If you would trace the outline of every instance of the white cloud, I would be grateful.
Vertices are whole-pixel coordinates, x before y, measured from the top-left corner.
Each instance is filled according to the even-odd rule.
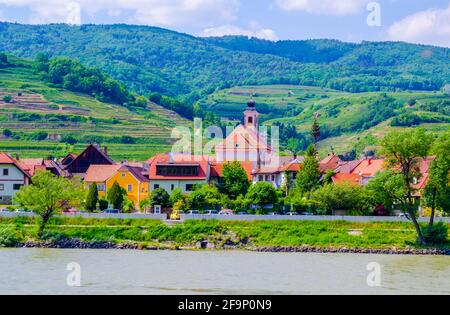
[[[418,12],[407,17],[402,20],[395,23],[389,28],[388,32],[390,40],[395,40],[434,45],[450,47],[450,2],[448,8],[444,9],[430,9]]]
[[[0,4],[4,4],[8,6],[24,7],[31,10],[30,23],[40,23],[67,22],[68,17],[71,13],[70,6],[75,4],[79,4],[81,8],[81,12],[91,15],[103,11],[112,16],[119,14],[123,11],[132,11],[132,20],[126,21],[132,23],[162,26],[180,26],[185,25],[207,27],[211,25],[211,21],[213,18],[215,23],[220,22],[230,22],[235,20],[240,4],[240,0],[93,0],[0,0]]]
[[[253,37],[275,41],[278,39],[278,38],[274,31],[270,29],[261,28],[249,29],[245,29],[232,25],[224,25],[218,27],[208,28],[203,31],[199,36],[208,37],[218,36],[233,35],[238,35],[250,37]]]
[[[275,0],[277,5],[282,9],[286,11],[304,11],[309,13],[331,15],[341,16],[353,14],[357,13],[364,9],[369,0]]]

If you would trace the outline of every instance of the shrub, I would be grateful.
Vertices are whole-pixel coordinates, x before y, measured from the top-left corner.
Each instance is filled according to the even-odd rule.
[[[17,245],[19,243],[23,241],[23,237],[17,232],[15,228],[6,226],[7,227],[0,227],[0,247],[13,247]]]
[[[6,137],[11,137],[13,134],[11,130],[9,129],[4,129],[3,131],[3,135]]]
[[[104,211],[104,210],[108,209],[109,204],[107,200],[105,199],[99,199],[98,201],[99,209],[100,211]]]
[[[445,223],[441,222],[440,222],[436,224],[435,224],[430,228],[426,228],[423,232],[424,237],[426,240],[427,244],[432,245],[441,245],[446,243],[448,238],[448,227]]]
[[[6,104],[7,103],[11,102],[12,98],[10,95],[5,95],[3,96],[3,100]]]

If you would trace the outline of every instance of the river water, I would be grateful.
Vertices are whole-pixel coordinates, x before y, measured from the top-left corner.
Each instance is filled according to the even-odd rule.
[[[149,251],[41,249],[0,249],[0,294],[226,294],[384,294],[450,294],[450,257],[438,256],[395,256],[348,254],[257,253],[240,251]],[[68,286],[67,279],[81,279],[81,286]],[[67,271],[67,265],[75,262],[71,266],[76,268]],[[368,271],[367,266],[372,263],[375,268]],[[380,286],[376,286],[376,278],[381,280]],[[377,274],[377,266],[381,267],[381,272]],[[79,267],[81,273],[73,273]],[[367,280],[368,276],[371,281],[369,286]]]

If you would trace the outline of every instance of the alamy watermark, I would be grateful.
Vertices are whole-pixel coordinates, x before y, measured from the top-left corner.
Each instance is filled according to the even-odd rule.
[[[370,27],[381,27],[382,25],[381,6],[378,2],[370,2],[369,4],[368,2],[366,9],[370,12],[368,16],[367,17],[367,25]]]
[[[382,283],[382,268],[380,264],[376,262],[370,262],[366,267],[366,269],[369,273],[366,279],[368,287],[381,287]]]
[[[80,287],[81,285],[81,268],[80,264],[75,262],[72,262],[66,265],[66,271],[70,271],[66,278],[66,284],[70,287]]]

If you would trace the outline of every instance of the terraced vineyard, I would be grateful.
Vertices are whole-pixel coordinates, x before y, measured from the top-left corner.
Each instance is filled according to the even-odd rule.
[[[203,109],[214,112],[223,117],[234,120],[242,117],[243,106],[252,94],[262,121],[267,125],[278,123],[295,126],[298,132],[309,136],[316,111],[320,114],[319,122],[322,130],[322,141],[318,144],[323,154],[330,152],[331,148],[341,154],[353,148],[356,144],[365,145],[373,144],[388,131],[395,128],[422,126],[437,133],[450,127],[450,94],[446,92],[418,92],[414,91],[385,93],[380,92],[360,93],[351,93],[315,87],[284,85],[274,86],[251,86],[237,87],[218,91],[201,100],[200,104]]]
[[[76,93],[54,87],[42,81],[34,72],[29,62],[22,60],[16,61],[19,66],[0,69],[0,131],[9,130],[14,134],[10,136],[3,135],[0,141],[0,151],[32,157],[51,155],[62,156],[68,151],[79,152],[88,142],[99,142],[109,147],[110,156],[115,159],[145,160],[152,155],[169,150],[172,142],[170,138],[172,128],[177,125],[185,125],[190,123],[178,115],[155,104],[150,103],[147,109],[128,109],[118,105],[101,102],[92,97],[80,93]],[[44,141],[36,141],[35,136],[39,131],[48,134]],[[76,144],[72,146],[62,141],[69,136],[77,140]],[[11,100],[3,100],[7,94]]]

